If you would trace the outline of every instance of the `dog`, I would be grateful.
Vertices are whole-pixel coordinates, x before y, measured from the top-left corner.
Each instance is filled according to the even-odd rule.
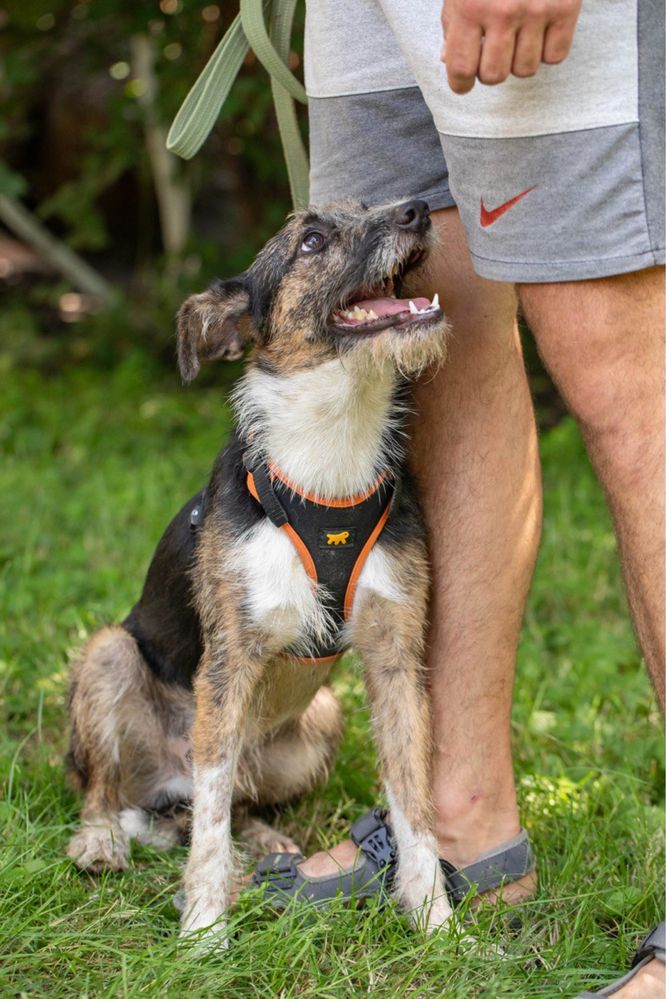
[[[351,202],[294,214],[243,274],[190,297],[180,309],[177,323],[178,361],[184,382],[193,381],[203,360],[238,359],[252,343],[252,357],[232,396],[237,430],[215,462],[208,485],[176,515],[157,546],[140,599],[124,622],[96,632],[73,664],[69,705],[71,726],[70,771],[85,795],[81,826],[69,843],[68,854],[81,869],[126,868],[131,838],[163,848],[183,840],[191,817],[191,843],[184,878],[183,934],[213,934],[225,946],[224,918],[233,878],[232,813],[245,804],[276,804],[296,797],[323,780],[334,759],[341,731],[341,709],[327,682],[335,662],[345,648],[354,646],[362,661],[398,854],[394,889],[403,906],[434,928],[451,916],[433,838],[429,782],[429,713],[425,687],[424,638],[429,580],[424,530],[405,458],[409,410],[406,382],[444,359],[447,323],[437,298],[399,299],[403,278],[425,260],[434,238],[426,202],[411,201],[377,208]],[[298,849],[293,842],[246,811],[238,835],[257,852]]]

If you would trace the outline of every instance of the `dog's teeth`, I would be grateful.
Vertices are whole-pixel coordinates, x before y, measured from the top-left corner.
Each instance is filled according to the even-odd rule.
[[[367,318],[374,321],[378,319],[379,318],[373,309],[369,310],[367,314]]]
[[[431,305],[430,307],[434,309],[439,308],[439,295],[437,292],[432,300]]]
[[[419,314],[419,310],[416,306],[413,300],[409,300],[409,310],[411,314]]]

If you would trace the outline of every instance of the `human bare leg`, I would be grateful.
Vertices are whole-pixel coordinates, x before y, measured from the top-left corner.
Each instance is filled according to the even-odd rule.
[[[592,463],[605,490],[615,524],[624,576],[635,629],[663,711],[664,703],[664,567],[664,284],[662,267],[601,280],[521,287],[522,304],[543,358],[568,405],[580,425]],[[666,977],[663,963],[654,959],[615,995],[624,999],[662,999]]]
[[[664,280],[663,267],[599,280],[547,285],[526,285],[521,288],[521,301],[543,359],[581,428],[592,463],[604,488],[614,520],[626,586],[634,624],[662,709],[664,705],[665,619],[664,588]]]
[[[418,391],[419,417],[415,428],[414,459],[427,524],[433,577],[429,655],[434,733],[433,789],[440,854],[458,865],[470,862],[483,851],[517,834],[519,827],[511,758],[510,727],[513,677],[518,636],[540,536],[541,498],[538,450],[533,411],[515,320],[516,304],[512,287],[480,278],[473,272],[457,213],[448,212],[438,223],[445,252],[427,275],[432,286],[450,285],[443,299],[454,333],[447,363],[433,380],[423,382]]]

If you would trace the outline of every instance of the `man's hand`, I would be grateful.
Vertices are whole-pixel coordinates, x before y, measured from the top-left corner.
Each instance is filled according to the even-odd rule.
[[[445,0],[442,15],[444,42],[441,59],[446,65],[449,84],[455,93],[464,94],[473,88],[476,77],[484,84],[500,84],[511,74],[520,77],[529,77],[535,74],[541,62],[555,64],[562,62],[569,53],[582,0]]]

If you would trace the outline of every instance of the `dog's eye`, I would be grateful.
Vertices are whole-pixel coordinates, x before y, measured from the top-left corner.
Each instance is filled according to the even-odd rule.
[[[315,231],[310,231],[305,236],[301,246],[301,252],[306,253],[316,252],[322,249],[325,243],[325,237],[321,232]]]

